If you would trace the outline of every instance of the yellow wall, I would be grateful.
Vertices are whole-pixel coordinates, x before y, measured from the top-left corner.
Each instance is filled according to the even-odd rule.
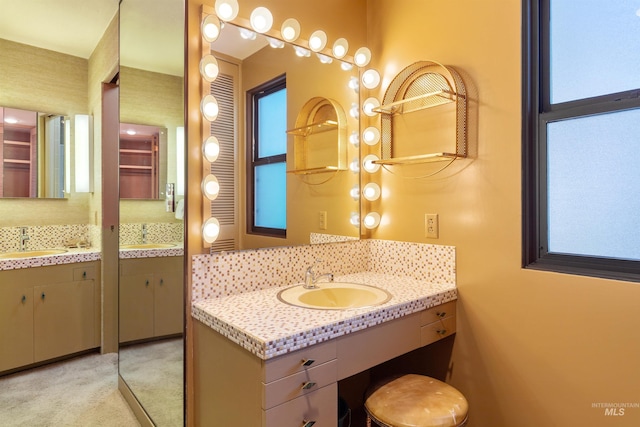
[[[459,290],[458,332],[455,338],[450,381],[469,398],[472,427],[611,426],[640,425],[640,409],[627,409],[623,417],[605,416],[603,408],[592,408],[592,403],[639,402],[640,316],[637,308],[640,292],[638,284],[521,269],[521,1],[477,1],[369,0],[368,33],[374,59],[372,64],[384,73],[383,94],[389,79],[406,66],[420,60],[434,60],[457,68],[472,91],[470,157],[431,179],[407,180],[383,172],[381,182],[391,193],[380,205],[385,223],[373,234],[376,238],[453,245],[457,247],[457,282]],[[436,240],[424,238],[424,213],[440,214],[440,238]]]

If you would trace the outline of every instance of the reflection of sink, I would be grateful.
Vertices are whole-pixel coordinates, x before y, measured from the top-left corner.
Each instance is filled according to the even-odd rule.
[[[0,259],[20,259],[36,257],[61,254],[67,252],[67,250],[61,249],[47,249],[43,250],[39,250],[21,251],[14,252],[0,253]]]
[[[391,295],[385,290],[372,286],[354,283],[336,282],[327,283],[320,282],[317,289],[306,289],[301,285],[297,285],[283,290],[278,293],[278,299],[288,304],[306,308],[325,309],[351,309],[367,307],[383,304],[391,299]]]
[[[171,248],[176,246],[175,244],[167,243],[146,243],[142,244],[129,244],[121,245],[120,248],[123,249],[158,249]]]

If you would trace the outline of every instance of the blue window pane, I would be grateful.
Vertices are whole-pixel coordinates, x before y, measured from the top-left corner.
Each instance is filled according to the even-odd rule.
[[[286,153],[286,144],[287,140],[286,129],[287,122],[286,115],[286,89],[283,89],[258,99],[258,157],[262,158]]]
[[[286,162],[257,166],[255,170],[255,226],[262,227],[280,229],[286,229]]]
[[[611,1],[595,0],[551,0],[551,47],[551,103],[557,103],[640,88],[640,3],[634,0],[615,0]]]
[[[624,111],[556,122],[548,125],[548,214],[549,252],[623,259],[640,260],[640,152],[638,144],[640,133],[640,110]]]

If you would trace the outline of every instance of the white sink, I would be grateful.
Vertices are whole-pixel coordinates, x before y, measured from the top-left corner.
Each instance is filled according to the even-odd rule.
[[[314,289],[305,289],[303,285],[298,285],[284,289],[278,293],[278,299],[283,302],[292,305],[306,308],[330,310],[340,310],[362,308],[375,306],[383,304],[389,301],[392,296],[385,290],[372,286],[358,283],[340,282],[322,282],[317,284],[318,287]]]
[[[61,254],[67,252],[67,250],[61,249],[45,249],[43,250],[15,251],[15,252],[0,253],[0,259],[22,259],[36,257]]]

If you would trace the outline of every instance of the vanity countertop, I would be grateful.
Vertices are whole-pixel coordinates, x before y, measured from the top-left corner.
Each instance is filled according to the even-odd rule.
[[[458,294],[454,284],[431,283],[406,277],[368,272],[362,272],[336,277],[335,281],[369,284],[387,290],[392,296],[391,300],[379,306],[347,310],[326,310],[303,308],[289,305],[277,299],[277,293],[290,285],[217,298],[211,298],[198,301],[192,305],[192,316],[207,325],[217,332],[264,360],[376,325],[456,299]]]
[[[65,252],[57,254],[38,256],[0,259],[0,271],[27,268],[56,265],[85,262],[96,261],[101,259],[101,253],[99,249],[95,248],[87,248],[83,249],[77,248],[63,248]]]
[[[183,256],[184,252],[181,241],[180,243],[176,243],[174,247],[167,248],[139,249],[119,249],[119,259],[145,258],[164,257]]]

